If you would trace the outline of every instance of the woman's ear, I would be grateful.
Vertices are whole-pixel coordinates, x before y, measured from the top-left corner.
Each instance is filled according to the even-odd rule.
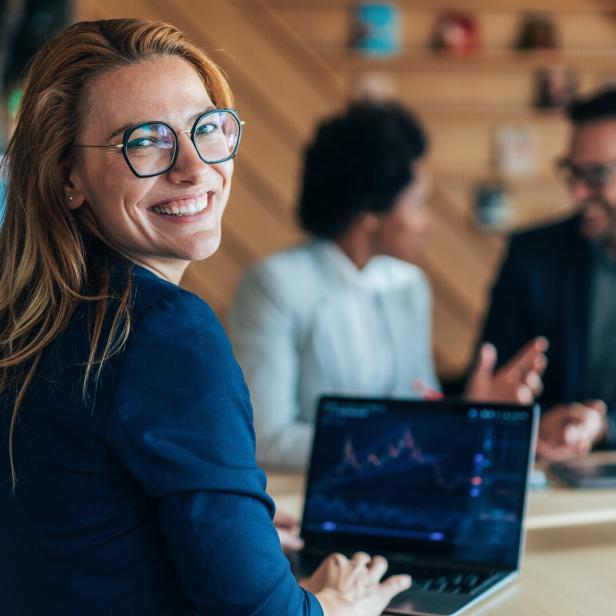
[[[63,168],[63,184],[67,207],[72,210],[77,209],[83,205],[85,201],[85,197],[82,190],[80,190],[81,181],[78,173],[71,167],[66,164]]]
[[[377,214],[370,212],[364,212],[359,216],[358,221],[362,229],[368,233],[372,234],[372,233],[376,232],[380,225],[380,218]]]

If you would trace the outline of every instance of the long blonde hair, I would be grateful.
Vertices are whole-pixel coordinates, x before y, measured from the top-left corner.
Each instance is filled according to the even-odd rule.
[[[99,272],[95,280],[88,277],[85,238],[91,218],[67,207],[65,189],[67,171],[73,162],[74,150],[84,113],[83,102],[88,84],[94,76],[106,71],[136,63],[156,55],[176,55],[191,63],[200,75],[214,105],[224,107],[232,106],[232,96],[224,75],[212,61],[171,25],[134,19],[116,19],[77,23],[69,27],[36,55],[28,72],[14,134],[9,144],[4,162],[8,183],[4,220],[0,232],[0,393],[14,395],[8,442],[13,487],[16,483],[13,449],[13,438],[19,410],[44,350],[67,326],[79,303],[85,301],[93,302],[95,315],[90,334],[90,349],[84,373],[83,391],[85,397],[89,378],[98,376],[105,360],[123,348],[130,331],[130,278],[121,296],[116,298],[118,305],[106,340],[100,340],[110,298],[109,272]]]

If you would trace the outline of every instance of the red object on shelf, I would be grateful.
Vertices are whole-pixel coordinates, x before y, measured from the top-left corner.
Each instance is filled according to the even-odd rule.
[[[462,56],[473,52],[479,48],[480,44],[480,33],[478,23],[474,14],[464,11],[456,11],[450,10],[442,13],[439,17],[436,23],[433,40],[433,48],[445,54]]]

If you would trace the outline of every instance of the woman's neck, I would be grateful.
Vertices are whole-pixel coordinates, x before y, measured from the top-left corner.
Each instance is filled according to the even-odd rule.
[[[173,260],[169,259],[159,259],[137,258],[130,255],[125,255],[127,258],[155,274],[157,276],[174,284],[179,285],[182,277],[190,262],[186,261]]]
[[[333,241],[346,255],[357,268],[358,270],[362,270],[375,255],[371,241],[367,234],[361,228],[353,227]]]

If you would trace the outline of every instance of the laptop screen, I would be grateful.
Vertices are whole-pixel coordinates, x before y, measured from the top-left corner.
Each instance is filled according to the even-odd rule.
[[[536,409],[512,405],[479,405],[462,402],[437,402],[361,399],[328,397],[321,399],[306,494],[301,534],[311,547],[338,550],[347,548],[404,552],[420,558],[432,558],[515,569],[519,559],[527,479]]]

